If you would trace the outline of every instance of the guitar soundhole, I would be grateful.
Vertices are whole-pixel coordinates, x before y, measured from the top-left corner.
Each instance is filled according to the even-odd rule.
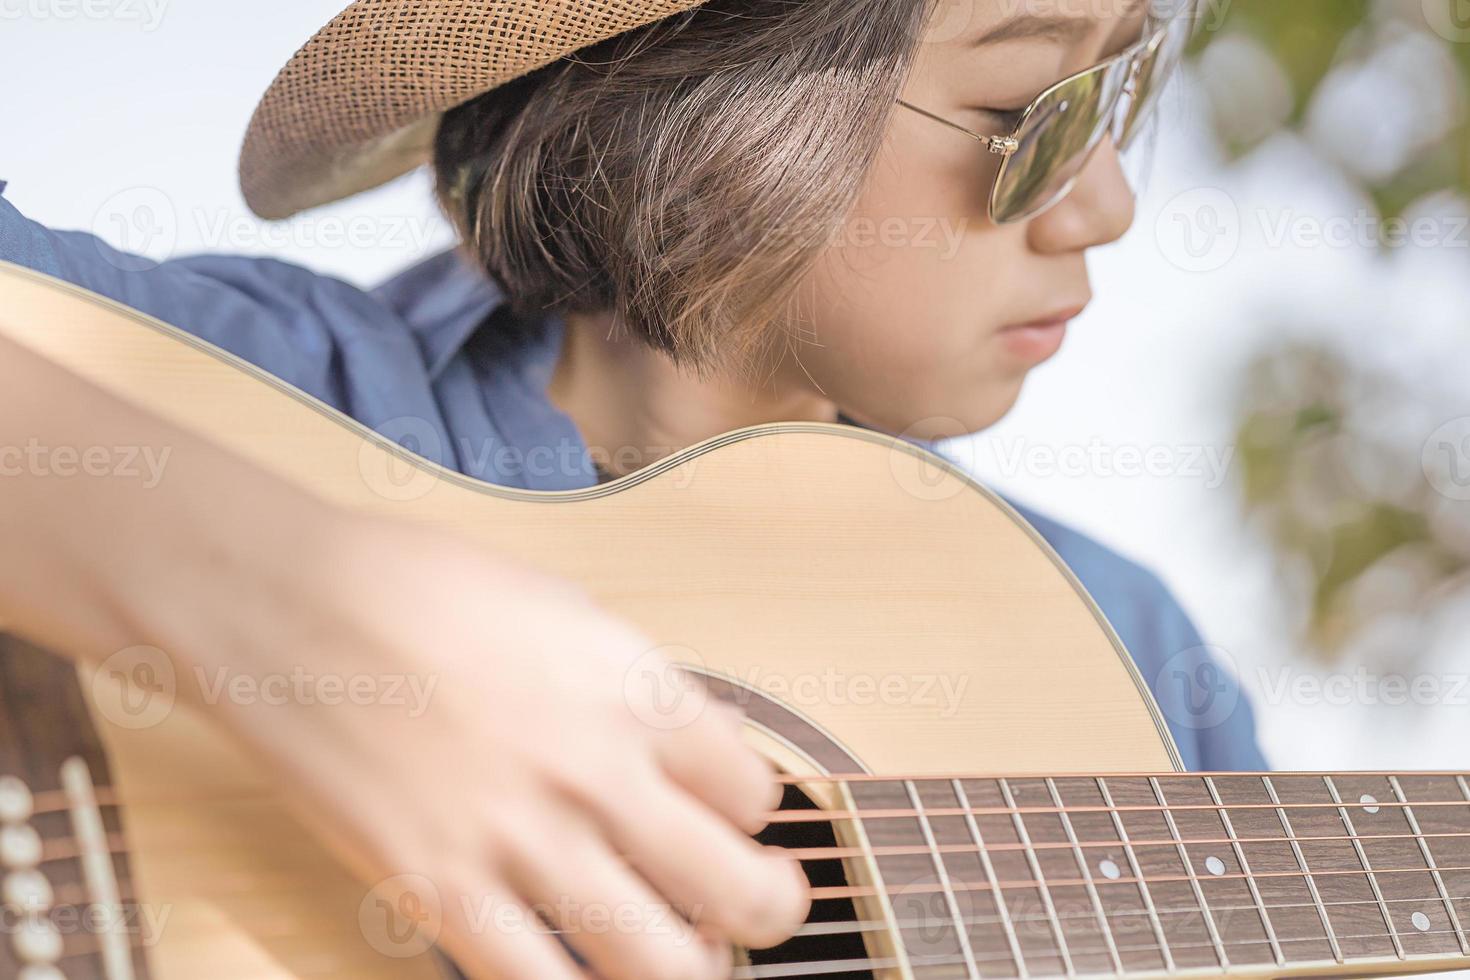
[[[757,967],[784,964],[807,964],[846,960],[861,962],[868,956],[861,931],[854,931],[801,935],[773,949],[749,952],[749,963]],[[774,823],[756,838],[763,843],[788,848],[829,848],[838,846],[832,826],[825,822]],[[859,917],[851,899],[814,900],[807,926],[850,924],[857,922]],[[841,859],[802,861],[803,867],[813,888],[843,887],[849,884]],[[795,786],[787,786],[780,810],[816,810],[816,805]],[[872,975],[868,970],[858,969],[853,971],[822,973],[823,980],[869,980]]]

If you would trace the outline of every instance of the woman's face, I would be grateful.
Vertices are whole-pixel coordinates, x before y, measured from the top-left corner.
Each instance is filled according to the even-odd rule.
[[[988,197],[999,158],[965,135],[907,109],[895,107],[883,149],[843,233],[825,252],[803,285],[801,342],[786,368],[859,422],[926,440],[976,431],[993,424],[1013,406],[1028,372],[1058,351],[1066,330],[1065,320],[1077,315],[1091,297],[1084,252],[1122,236],[1133,220],[1133,198],[1114,147],[1107,141],[1098,149],[1067,199],[1031,220],[998,227],[988,219]],[[980,134],[1010,134],[1021,110],[1054,82],[1122,50],[1142,36],[1145,4],[1132,0],[939,0],[903,92],[904,100]]]

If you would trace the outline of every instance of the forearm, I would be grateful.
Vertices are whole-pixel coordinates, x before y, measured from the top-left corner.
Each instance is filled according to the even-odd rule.
[[[191,647],[210,619],[220,623],[249,617],[215,617],[215,602],[266,602],[317,549],[310,547],[347,520],[326,504],[196,436],[132,406],[10,340],[0,337],[0,623],[10,630],[77,659],[102,660],[117,650],[142,643]],[[274,568],[282,572],[276,581],[259,571]]]

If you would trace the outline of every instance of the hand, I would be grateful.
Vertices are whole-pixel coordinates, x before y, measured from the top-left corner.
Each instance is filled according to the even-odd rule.
[[[442,946],[470,976],[556,980],[584,975],[535,916],[541,912],[600,978],[721,978],[730,972],[729,941],[760,948],[784,940],[806,917],[805,880],[795,865],[750,841],[780,797],[769,767],[740,741],[738,712],[710,698],[686,726],[667,731],[639,720],[655,716],[649,677],[667,678],[650,641],[566,584],[495,559],[456,539],[398,525],[351,521],[328,572],[300,584],[303,600],[269,619],[284,629],[263,646],[319,674],[407,676],[429,694],[416,718],[400,706],[218,706],[223,721],[283,779],[288,794],[368,881],[412,873],[433,883],[443,910]],[[639,684],[627,681],[636,662]]]

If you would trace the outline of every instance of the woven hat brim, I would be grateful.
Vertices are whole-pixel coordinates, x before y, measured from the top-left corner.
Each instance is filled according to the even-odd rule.
[[[586,46],[699,5],[704,0],[356,0],[305,44],[275,78],[256,109],[247,130],[239,162],[240,185],[248,206],[263,219],[281,218],[376,187],[428,161],[438,121],[445,111]]]

